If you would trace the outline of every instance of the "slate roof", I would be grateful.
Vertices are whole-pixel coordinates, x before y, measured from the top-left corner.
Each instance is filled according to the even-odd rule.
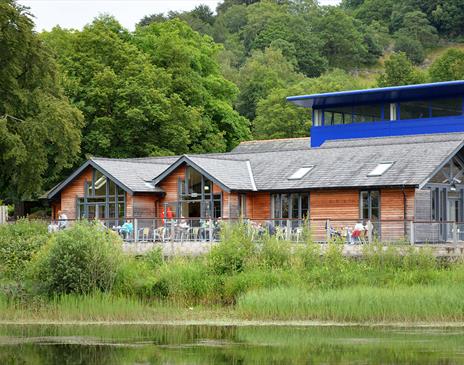
[[[257,191],[284,191],[310,189],[357,187],[361,188],[387,186],[422,186],[441,168],[443,164],[463,147],[464,133],[449,133],[443,134],[390,137],[327,141],[319,148],[309,148],[309,138],[287,139],[268,141],[257,141],[243,142],[231,152],[227,153],[127,159],[94,158],[86,163],[104,170],[108,176],[116,179],[131,192],[161,192],[162,190],[150,182],[158,182],[165,178],[177,164],[188,163],[201,170],[216,182],[230,190]],[[315,166],[307,175],[297,181],[287,179],[299,168],[308,165]],[[380,176],[368,176],[378,163],[393,162],[393,166]],[[58,192],[77,174],[87,165],[84,165],[64,182],[55,188],[48,194],[49,198]]]
[[[154,186],[151,182],[153,179],[170,166],[174,159],[172,158],[165,158],[161,159],[157,158],[145,159],[118,159],[96,158],[91,158],[94,162],[110,175],[134,192],[162,192],[162,190]]]
[[[279,152],[275,151],[240,155],[241,158],[249,159],[258,190],[279,190],[360,187],[391,186],[419,186],[434,174],[448,158],[455,154],[463,146],[464,134],[460,133],[436,136],[432,135],[366,139],[333,141],[324,145],[320,148]],[[394,162],[393,166],[381,176],[371,177],[367,176],[378,164],[385,162]],[[313,164],[314,169],[300,180],[287,179],[300,167]]]
[[[274,140],[264,140],[246,141],[239,144],[236,148],[231,151],[231,153],[250,153],[257,152],[280,151],[300,149],[310,149],[310,137],[305,137],[303,138],[276,139]]]
[[[205,171],[211,176],[220,182],[225,186],[231,190],[256,190],[255,182],[253,176],[250,162],[246,159],[240,159],[226,158],[214,157],[192,156],[185,156],[191,161]]]

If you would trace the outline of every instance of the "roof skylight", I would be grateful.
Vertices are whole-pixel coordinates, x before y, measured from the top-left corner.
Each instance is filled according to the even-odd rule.
[[[393,162],[387,162],[383,163],[379,163],[371,172],[369,172],[367,176],[372,177],[378,176],[382,176],[393,164]]]
[[[307,165],[309,166],[305,166],[301,167],[296,171],[289,177],[287,178],[290,180],[297,180],[302,178],[311,171],[314,167],[313,165]]]

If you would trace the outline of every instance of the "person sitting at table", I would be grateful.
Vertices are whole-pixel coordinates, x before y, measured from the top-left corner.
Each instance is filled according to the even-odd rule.
[[[123,237],[123,239],[126,239],[132,235],[134,229],[133,228],[133,224],[130,222],[125,222],[121,227],[119,231],[119,232]]]

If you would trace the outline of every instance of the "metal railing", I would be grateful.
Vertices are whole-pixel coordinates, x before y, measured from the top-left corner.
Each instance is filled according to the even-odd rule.
[[[252,240],[257,240],[266,235],[274,236],[278,239],[298,243],[311,241],[321,243],[332,241],[348,244],[362,244],[376,242],[395,244],[413,244],[464,243],[464,222],[395,220],[384,220],[374,221],[317,219],[306,220],[298,219],[222,219],[182,218],[157,218],[144,217],[140,218],[127,218],[121,222],[114,219],[102,219],[97,221],[103,228],[116,232],[128,243],[149,242],[178,242],[182,243],[191,242],[216,242],[220,239],[222,231],[226,225],[243,224]],[[65,229],[73,224],[77,220],[54,220],[49,227],[50,232]]]

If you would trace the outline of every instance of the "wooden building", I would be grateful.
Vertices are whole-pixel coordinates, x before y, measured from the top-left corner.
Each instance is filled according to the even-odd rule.
[[[464,81],[453,82],[292,97],[290,101],[313,109],[312,138],[302,138],[243,142],[229,153],[125,159],[92,158],[48,194],[55,219],[59,209],[64,211],[69,219],[96,218],[118,225],[129,219],[160,219],[172,213],[172,217],[194,219],[207,218],[228,220],[240,217],[260,222],[269,221],[275,223],[312,221],[316,235],[323,235],[329,220],[336,228],[359,222],[372,221],[379,236],[397,239],[410,234],[410,221],[424,222],[423,228],[414,233],[425,240],[432,234],[445,238],[451,234],[437,222],[464,221],[464,184],[462,175],[464,170]]]

